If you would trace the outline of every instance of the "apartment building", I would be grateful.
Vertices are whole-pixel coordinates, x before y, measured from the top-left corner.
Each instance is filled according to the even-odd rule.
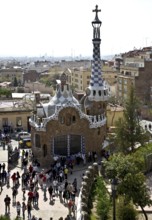
[[[33,109],[33,107],[24,102],[20,101],[2,101],[0,107],[0,130],[6,133],[14,132],[16,130],[26,130],[30,131],[29,118],[31,117]]]
[[[24,70],[20,67],[16,67],[12,68],[6,68],[0,69],[0,82],[11,82],[13,85],[14,81],[14,77],[15,79],[16,77],[18,84],[22,85],[23,84],[23,80]]]
[[[72,88],[77,92],[79,91],[84,92],[89,85],[90,82],[91,70],[90,68],[86,68],[81,67],[77,68],[74,68],[71,70],[68,69],[69,73],[68,76],[68,80],[69,86],[70,84]]]
[[[148,51],[143,49],[144,50],[137,50],[130,52],[127,53],[123,55],[123,63],[120,67],[120,71],[118,72],[117,81],[117,97],[120,103],[123,103],[127,97],[129,93],[131,85],[132,86],[134,86],[136,95],[142,102],[143,104],[147,104],[151,102],[151,98],[152,74],[152,61],[151,57],[152,53],[151,47]]]

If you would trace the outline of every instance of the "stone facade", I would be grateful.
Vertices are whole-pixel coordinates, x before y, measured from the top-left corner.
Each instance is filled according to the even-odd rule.
[[[75,108],[69,107],[60,111],[58,118],[65,118],[65,123],[63,124],[58,120],[52,120],[47,123],[46,130],[44,131],[36,131],[36,129],[32,128],[31,133],[33,137],[37,134],[41,135],[40,136],[40,148],[36,146],[34,142],[34,137],[33,139],[32,147],[33,153],[39,161],[42,166],[46,166],[52,162],[53,160],[54,152],[53,147],[53,143],[54,137],[65,135],[67,136],[70,135],[80,135],[84,140],[84,151],[87,155],[88,153],[89,152],[96,151],[99,155],[101,151],[102,144],[106,135],[106,122],[102,127],[92,128],[90,130],[89,121],[85,118],[82,119],[78,112]],[[75,121],[70,124],[69,123],[69,117],[73,116],[71,117],[75,116]],[[44,149],[47,151],[47,155],[44,154],[44,150],[43,145],[47,146],[47,149]],[[46,155],[44,156],[41,155]]]
[[[23,78],[24,83],[27,82],[35,82],[39,80],[39,76],[40,74],[35,70],[27,70],[29,71],[25,71]]]

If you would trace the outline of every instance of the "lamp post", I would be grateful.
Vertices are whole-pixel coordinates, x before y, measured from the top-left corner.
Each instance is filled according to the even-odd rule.
[[[115,178],[113,179],[112,180],[111,186],[112,192],[113,206],[113,220],[116,220],[116,197],[117,183],[117,179]]]

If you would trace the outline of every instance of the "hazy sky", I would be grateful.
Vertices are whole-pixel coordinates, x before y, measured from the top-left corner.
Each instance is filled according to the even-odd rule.
[[[0,35],[0,56],[38,56],[46,54],[50,56],[92,56],[92,43],[93,31],[91,23],[94,19],[95,15],[92,11],[97,3],[101,11],[98,16],[102,22],[101,31],[101,56],[112,54],[117,54],[121,52],[125,52],[131,50],[135,47],[137,48],[152,45],[152,29],[151,25],[152,19],[152,0],[72,0],[0,0],[0,26],[1,30]]]

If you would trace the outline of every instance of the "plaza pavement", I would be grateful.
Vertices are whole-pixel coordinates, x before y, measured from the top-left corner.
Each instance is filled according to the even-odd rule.
[[[40,217],[44,220],[49,220],[52,216],[53,220],[57,220],[61,217],[65,218],[68,214],[68,208],[62,203],[60,201],[59,197],[55,197],[53,202],[51,205],[49,202],[49,195],[47,191],[47,198],[45,201],[44,198],[42,189],[39,189],[39,204],[38,208],[33,208],[31,213],[37,217],[40,218]],[[7,194],[9,195],[11,199],[10,218],[12,220],[14,220],[16,216],[16,208],[12,202],[12,180],[10,180],[10,186],[8,189],[6,185],[3,186],[2,194],[1,192],[0,197],[0,215],[6,214],[5,213],[5,208],[4,199]],[[78,187],[78,191],[80,188],[82,177],[83,171],[84,173],[86,168],[82,165],[78,166],[74,166],[73,174],[69,174],[68,177],[68,182],[71,183],[73,182],[74,178],[77,178]],[[1,146],[0,148],[0,163],[5,162],[7,166],[7,150],[3,150]],[[18,191],[17,198],[16,196],[16,201],[20,201],[21,204],[23,200],[23,194],[21,189],[21,185],[20,184]],[[11,174],[12,174],[18,170],[21,175],[23,171],[21,168],[20,160],[19,158],[19,162],[17,166],[12,169],[11,170]],[[27,205],[27,196],[28,190],[26,190],[26,198],[25,202]],[[27,220],[27,210],[25,213],[25,220]],[[76,197],[76,201],[77,203],[77,198],[78,194]]]

